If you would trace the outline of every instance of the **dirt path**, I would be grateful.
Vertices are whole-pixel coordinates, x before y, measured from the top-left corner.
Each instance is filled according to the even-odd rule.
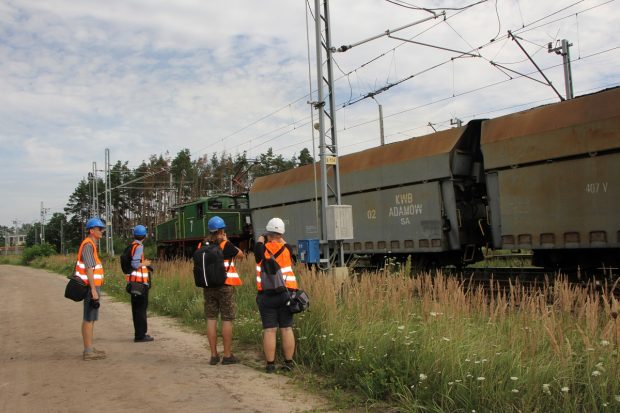
[[[1,265],[0,270],[0,412],[71,412],[82,413],[92,411],[121,412],[256,412],[325,411],[325,401],[314,395],[302,394],[283,374],[269,375],[243,365],[209,366],[206,336],[183,331],[173,320],[163,317],[149,317],[149,331],[157,340],[150,343],[134,343],[130,305],[113,301],[104,294],[99,319],[95,326],[95,346],[107,351],[108,359],[86,362],[81,359],[82,343],[80,329],[83,303],[75,303],[63,298],[65,279],[49,272],[25,267]]]

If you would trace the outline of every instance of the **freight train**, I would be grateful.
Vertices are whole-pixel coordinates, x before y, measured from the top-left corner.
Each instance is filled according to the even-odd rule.
[[[191,257],[197,246],[208,234],[207,223],[210,218],[216,215],[221,217],[226,223],[227,236],[234,244],[245,250],[249,248],[252,237],[252,228],[247,194],[239,195],[229,195],[223,194],[197,199],[188,203],[178,205],[173,208],[174,218],[156,226],[156,241],[158,248],[158,256],[162,258],[169,258],[179,256]]]
[[[339,157],[341,204],[352,205],[353,239],[342,240],[345,256],[367,256],[379,266],[387,256],[402,259],[409,256],[420,265],[461,266],[481,260],[483,248],[532,250],[534,265],[557,270],[618,268],[620,261],[620,88],[614,88],[492,119],[474,120],[464,126],[382,146]],[[285,239],[294,246],[300,240],[320,239],[320,201],[316,196],[315,175],[320,181],[320,169],[316,163],[256,179],[248,195],[254,228],[261,228],[272,217],[281,217],[286,225]]]

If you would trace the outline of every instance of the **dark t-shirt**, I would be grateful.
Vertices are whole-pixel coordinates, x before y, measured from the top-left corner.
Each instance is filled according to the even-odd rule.
[[[238,249],[230,241],[227,241],[225,245],[224,244],[223,255],[225,260],[230,260],[235,258],[238,253]]]

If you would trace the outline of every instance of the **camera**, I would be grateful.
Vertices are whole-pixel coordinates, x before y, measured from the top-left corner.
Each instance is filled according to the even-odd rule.
[[[96,309],[98,309],[100,306],[100,301],[98,300],[91,299],[89,303],[91,308]]]

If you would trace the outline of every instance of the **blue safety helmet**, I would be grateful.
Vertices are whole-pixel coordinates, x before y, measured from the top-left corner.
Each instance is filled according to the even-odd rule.
[[[222,229],[226,228],[226,224],[222,218],[218,216],[215,216],[208,220],[208,230],[211,232],[215,232],[221,229]]]
[[[136,227],[135,225],[133,232],[134,236],[146,236],[147,234],[147,230],[145,226],[141,225],[137,225]]]
[[[86,229],[96,228],[97,227],[104,228],[106,227],[102,220],[99,218],[94,217],[94,218],[89,219],[86,224]]]

